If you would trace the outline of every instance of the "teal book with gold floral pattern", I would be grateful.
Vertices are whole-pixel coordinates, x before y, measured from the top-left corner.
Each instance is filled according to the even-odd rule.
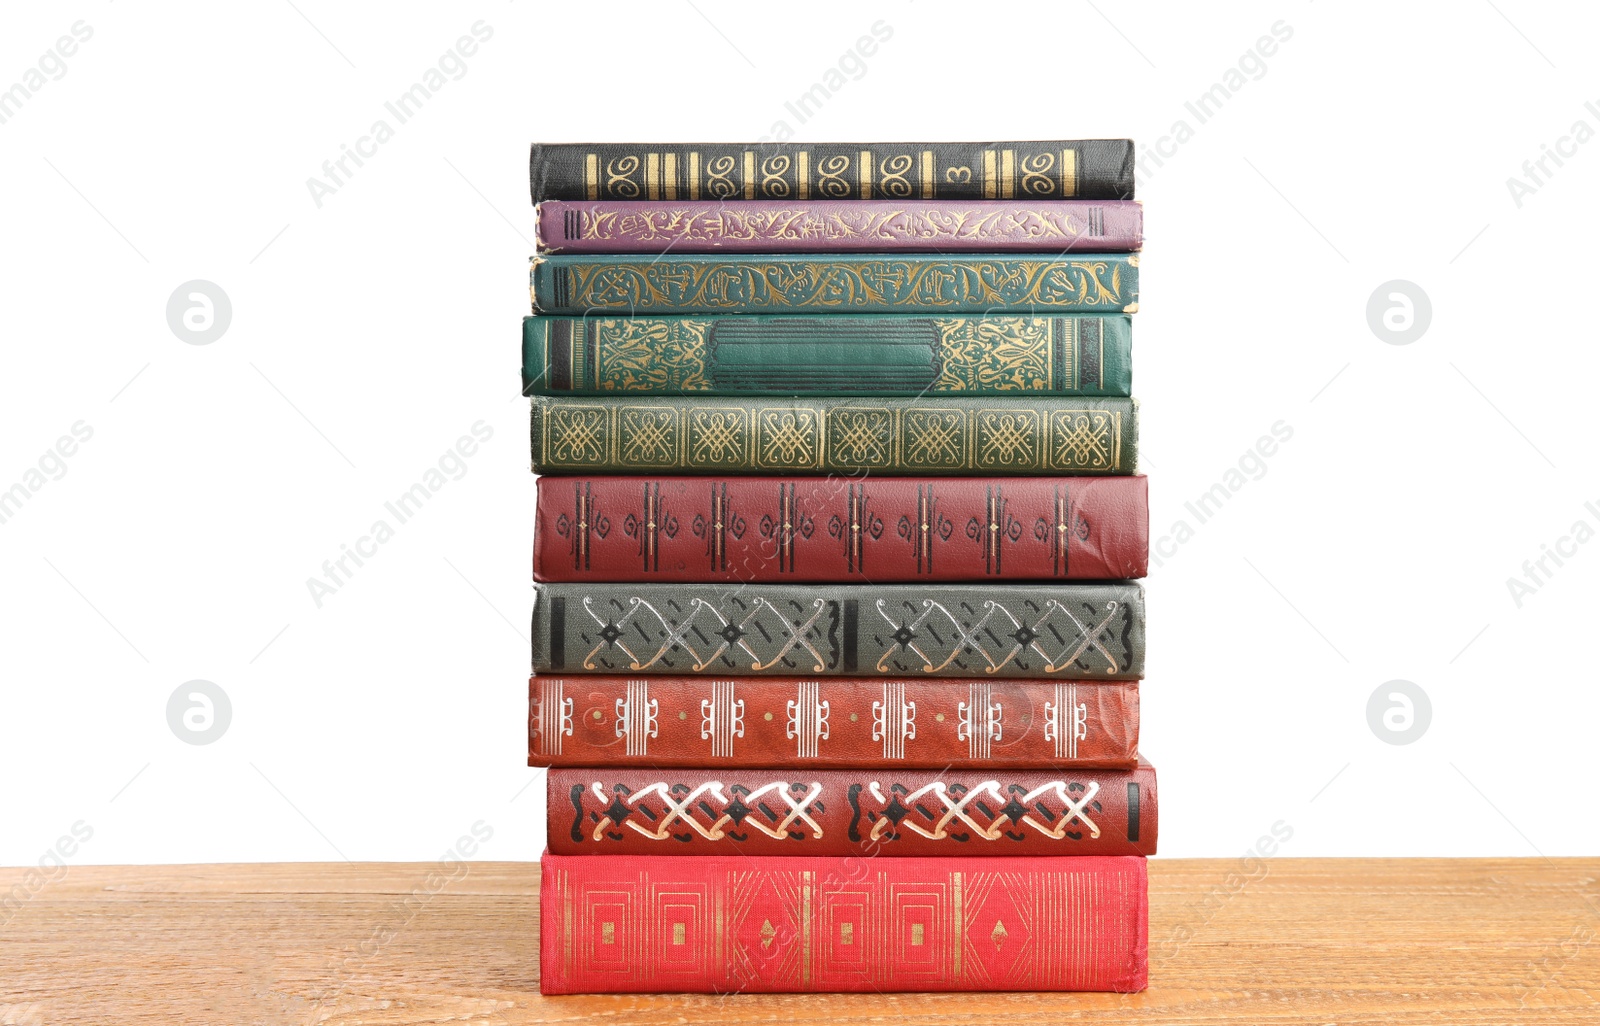
[[[665,314],[983,313],[1005,311],[1040,313],[1132,313],[1138,308],[1138,253],[1065,253],[1057,254],[980,254],[951,257],[939,254],[803,255],[552,255],[535,257],[530,268],[533,311],[546,314],[589,315],[608,312],[627,316]]]

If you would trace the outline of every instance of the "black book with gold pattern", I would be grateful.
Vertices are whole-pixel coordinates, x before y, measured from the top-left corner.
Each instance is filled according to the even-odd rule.
[[[1131,139],[1066,141],[845,143],[601,143],[533,144],[530,153],[531,200],[664,200],[951,199],[1134,199],[1135,155]]]

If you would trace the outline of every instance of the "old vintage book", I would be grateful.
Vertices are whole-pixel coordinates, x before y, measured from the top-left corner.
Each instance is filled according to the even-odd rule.
[[[593,471],[624,473],[877,473],[910,475],[1132,474],[1136,466],[1136,406],[1131,398],[1027,398],[745,398],[579,399],[536,397],[531,402],[530,438],[533,470],[543,473]]]
[[[1130,396],[1131,318],[1127,314],[1039,316],[1027,314],[979,314],[936,316],[879,314],[810,316],[792,315],[526,317],[523,323],[523,382],[525,395],[865,395]]]
[[[1142,239],[1142,209],[1135,201],[911,200],[834,201],[815,198],[807,201],[762,200],[736,204],[719,201],[659,201],[543,202],[537,208],[536,244],[545,252],[595,253],[800,252],[1029,252],[1044,253],[1137,251]]]
[[[794,677],[605,676],[577,674],[534,676],[529,681],[529,765],[635,768],[793,769],[797,771],[877,765],[887,769],[1013,770],[1031,768],[1131,768],[1138,759],[1139,684],[1124,681]]]
[[[533,576],[540,581],[879,582],[1144,578],[1148,554],[1147,488],[1144,476],[1101,477],[917,478],[870,475],[857,477],[539,477],[533,555]]]
[[[1009,678],[1139,680],[1144,674],[1144,597],[1137,582],[1087,584],[848,585],[536,584],[532,625],[533,673],[667,674]]]
[[[1023,857],[1008,859],[920,858],[773,858],[730,856],[546,856],[541,861],[540,987],[544,994],[653,992],[726,993],[954,991],[1140,991],[1146,986],[1148,943],[1146,860],[1135,856]]]
[[[1132,140],[1109,140],[924,143],[603,143],[533,144],[530,153],[531,200],[711,200],[966,199],[1133,199],[1135,184]]]
[[[554,855],[691,855],[912,857],[951,856],[1155,855],[1158,825],[1155,772],[1143,761],[1135,769],[1020,769],[924,770],[885,766],[814,770],[702,769],[556,768],[547,780],[548,847]],[[967,722],[971,730],[989,731],[981,705]]]
[[[989,253],[954,256],[931,254],[732,255],[560,254],[532,258],[530,273],[533,310],[539,313],[581,315],[608,311],[628,315],[724,313],[842,313],[1135,312],[1138,299],[1138,254],[1120,253],[1051,255]]]

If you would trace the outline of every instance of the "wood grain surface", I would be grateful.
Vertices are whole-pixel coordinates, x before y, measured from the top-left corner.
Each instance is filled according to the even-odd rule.
[[[0,1024],[354,1024],[713,1023],[748,1021],[848,1024],[897,1020],[986,1026],[1015,1015],[1031,1023],[1065,1022],[1225,1024],[1595,1024],[1600,1014],[1600,860],[1157,860],[1151,860],[1151,989],[1140,995],[1048,994],[542,997],[538,992],[538,866],[518,863],[471,863],[463,872],[431,864],[301,864],[67,868],[45,883],[21,870],[0,869]]]

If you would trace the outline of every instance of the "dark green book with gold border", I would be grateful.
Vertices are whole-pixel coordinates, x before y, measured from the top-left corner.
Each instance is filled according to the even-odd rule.
[[[903,316],[528,317],[523,324],[523,386],[526,395],[817,395],[1026,395],[1129,396],[1131,387],[1131,318],[1125,314],[1044,316],[996,314],[992,315]]]

